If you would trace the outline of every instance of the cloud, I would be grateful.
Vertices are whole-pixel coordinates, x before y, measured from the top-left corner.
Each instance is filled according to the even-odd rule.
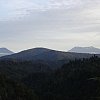
[[[0,0],[0,8],[3,13],[1,15],[0,13],[1,17],[0,20],[8,20],[13,18],[22,17],[29,14],[31,10],[32,11],[34,9],[41,9],[42,8],[41,5],[40,5],[36,3],[34,3],[34,0]]]
[[[2,14],[0,14],[1,17],[0,18],[1,21],[4,20],[14,19],[15,21],[15,19],[29,15],[33,12],[36,11],[45,11],[51,9],[65,9],[70,8],[76,6],[80,4],[80,0],[76,0],[74,3],[74,0],[40,0],[42,1],[36,0],[0,0],[0,9],[2,12]]]
[[[87,46],[91,45],[98,46],[99,48],[100,36],[100,13],[99,15],[100,9],[100,1],[98,0],[49,0],[4,0],[0,0],[0,10],[4,13],[0,13],[0,27],[2,27],[0,30],[0,44],[3,45],[7,45],[12,48],[16,49],[25,48],[30,48],[34,46],[44,46],[57,49],[61,49],[70,48],[76,45],[83,46]]]

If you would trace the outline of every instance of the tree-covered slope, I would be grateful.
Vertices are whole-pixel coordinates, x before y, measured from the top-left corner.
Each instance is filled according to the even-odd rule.
[[[27,85],[34,89],[35,91],[41,98],[40,100],[74,100],[100,100],[100,58],[99,58],[95,56],[88,59],[87,59],[71,61],[67,64],[65,64],[62,68],[58,70],[53,73],[43,74],[45,73],[40,73],[32,74],[23,79],[22,81]]]
[[[4,75],[0,73],[0,100],[38,100],[37,97],[33,91],[33,90],[30,89],[21,83],[17,82],[14,81],[8,78]]]
[[[34,48],[32,49],[24,50],[24,51],[17,53],[7,56],[1,57],[0,60],[12,60],[25,62],[26,61],[30,61],[38,65],[38,64],[42,62],[42,64],[46,65],[44,66],[48,65],[48,67],[49,67],[53,70],[58,68],[62,66],[64,63],[68,63],[70,59],[71,60],[86,58],[89,58],[93,56],[93,54],[81,53],[76,53],[66,52],[53,50],[45,48]],[[98,56],[100,57],[99,53],[97,56]]]
[[[33,62],[16,62],[15,60],[13,61],[1,61],[0,64],[0,72],[6,74],[8,78],[4,77],[5,76],[0,75],[0,97],[4,98],[0,100],[6,100],[5,97],[10,98],[11,99],[17,97],[22,99],[13,99],[16,100],[31,100],[31,99],[28,99],[32,97],[32,99],[33,100],[37,100],[35,99],[33,99],[37,96],[39,100],[81,100],[100,100],[100,58],[96,57],[98,56],[93,56],[93,57],[85,59],[77,59],[68,63],[65,64],[60,68],[56,70],[44,71],[40,71],[41,69],[41,64],[36,68],[40,68],[36,71],[34,72],[33,68],[37,66],[32,63]],[[37,95],[35,96],[34,97],[34,92]],[[32,90],[29,89],[31,88]],[[24,97],[25,95],[25,99]]]

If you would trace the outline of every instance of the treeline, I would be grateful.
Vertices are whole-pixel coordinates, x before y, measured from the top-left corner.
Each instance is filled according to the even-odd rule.
[[[98,56],[94,56],[88,59],[81,59],[68,62],[70,63],[65,64],[60,68],[54,71],[41,71],[44,69],[34,72],[36,71],[33,71],[36,66],[33,63],[29,62],[19,62],[21,63],[14,61],[1,61],[0,64],[0,71],[2,74],[0,74],[0,100],[100,100],[100,58],[96,57]],[[40,65],[38,68],[43,68],[41,64]],[[5,76],[4,74],[3,76],[3,73],[7,75]]]
[[[15,60],[11,59],[13,60],[0,60],[0,72],[5,74],[11,78],[17,80],[23,79],[22,78],[27,76],[28,75],[32,73],[47,72],[51,71],[51,70],[48,66],[48,65],[42,62],[37,62],[39,63],[35,62],[37,63],[30,61],[21,61]]]
[[[40,98],[40,100],[100,100],[100,58],[99,58],[95,56],[89,59],[85,59],[72,61],[71,60],[68,64],[64,64],[61,69],[58,70],[54,72],[50,73],[34,73],[28,76],[22,80],[26,85],[31,87],[32,88],[33,88],[36,93]]]
[[[26,86],[21,83],[17,82],[14,81],[8,78],[4,75],[0,73],[0,100],[38,100],[38,98],[33,91],[33,90],[30,89]]]

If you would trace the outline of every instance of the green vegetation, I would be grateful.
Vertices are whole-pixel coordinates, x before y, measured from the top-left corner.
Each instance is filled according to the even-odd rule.
[[[25,71],[24,67],[25,65],[25,69],[27,65],[29,68],[29,63],[31,66],[31,63],[27,62],[21,63],[13,61],[1,61],[0,64],[0,70],[2,74],[1,73],[0,76],[0,100],[96,100],[100,100],[100,58],[99,58],[96,56],[95,56],[88,59],[83,59],[72,61],[71,61],[68,63],[63,65],[62,68],[60,68],[54,71],[46,71],[48,72],[40,71],[34,72],[30,70],[26,71]],[[7,76],[3,75],[4,72],[6,75]],[[11,69],[9,68],[14,67]],[[22,68],[21,66],[22,64]],[[23,78],[22,76],[23,74]]]
[[[67,64],[63,65],[64,66],[60,69],[54,72],[50,73],[35,73],[34,75],[34,73],[28,76],[22,80],[27,85],[34,89],[38,96],[42,97],[41,98],[40,100],[74,100],[100,100],[100,58],[99,58],[95,56],[88,59],[87,59],[71,61]]]
[[[20,83],[13,81],[5,76],[6,75],[0,74],[0,100],[38,100],[36,95],[34,94],[33,90],[32,90],[28,88],[24,85],[23,85]]]

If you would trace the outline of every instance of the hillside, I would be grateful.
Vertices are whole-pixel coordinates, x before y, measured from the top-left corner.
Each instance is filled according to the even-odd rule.
[[[61,69],[58,70],[53,73],[35,73],[31,74],[23,79],[22,81],[27,85],[35,90],[36,92],[41,98],[40,100],[74,100],[100,100],[100,58],[96,57],[92,57],[89,59],[77,60],[69,62],[68,64],[64,64]]]
[[[100,58],[96,57],[98,56],[94,56],[90,58],[78,59],[68,62],[70,63],[65,63],[63,66],[58,69],[54,70],[52,70],[47,66],[40,64],[37,65],[30,61],[18,62],[20,61],[12,60],[5,60],[0,61],[0,71],[1,75],[0,81],[1,87],[0,94],[2,97],[3,98],[5,98],[6,93],[7,95],[7,97],[10,98],[14,96],[19,98],[22,100],[32,100],[26,98],[33,98],[38,97],[38,99],[39,100],[68,100],[100,100]],[[1,77],[3,75],[4,75],[8,77],[7,80],[4,76],[3,78]],[[16,83],[11,83],[11,81],[16,82],[20,85],[16,85]],[[33,95],[30,93],[32,93],[31,90],[34,91]],[[25,89],[27,86],[27,92],[26,89],[23,91],[24,87]],[[28,92],[28,88],[29,90],[31,92]],[[37,100],[37,99],[31,99],[33,100]],[[4,100],[6,99],[2,99],[0,100]],[[11,94],[12,92],[13,94],[13,95]],[[4,87],[1,86],[3,86],[4,85]],[[20,86],[21,84],[21,88]]]
[[[47,66],[50,67],[52,69],[56,69],[60,67],[65,63],[69,62],[71,60],[86,58],[91,58],[89,57],[93,56],[93,54],[89,54],[77,53],[65,52],[53,50],[45,48],[32,48],[34,49],[25,50],[21,52],[7,56],[1,57],[0,59],[3,60],[8,60],[23,61],[21,62],[26,61],[30,61],[36,64],[41,63],[45,65],[49,65]],[[99,54],[98,56],[100,56]]]
[[[90,47],[75,47],[68,51],[69,52],[84,53],[95,54],[100,54],[100,49],[98,48],[96,48],[92,46]]]
[[[3,73],[2,75],[0,71],[0,100],[38,100],[36,95],[35,94],[32,89],[29,88],[23,84],[19,82],[14,81],[9,78],[7,77],[9,76],[5,76]]]
[[[14,52],[11,51],[6,48],[0,48],[0,57],[13,54]]]

